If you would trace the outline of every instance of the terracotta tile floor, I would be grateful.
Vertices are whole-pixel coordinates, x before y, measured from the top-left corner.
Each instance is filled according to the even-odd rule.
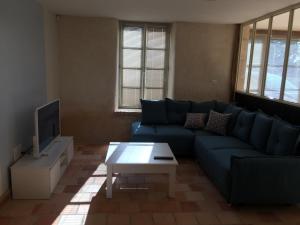
[[[75,155],[73,160],[56,188],[55,192],[50,200],[8,200],[0,209],[0,225],[84,225],[119,225],[133,224],[138,225],[151,225],[156,224],[167,225],[171,224],[184,225],[210,225],[237,224],[244,225],[248,224],[269,225],[300,225],[300,207],[296,205],[292,206],[255,206],[231,207],[225,201],[197,164],[192,159],[179,159],[179,166],[177,170],[176,198],[171,200],[167,196],[167,190],[168,186],[166,176],[162,175],[119,175],[114,180],[113,198],[109,201],[105,197],[105,181],[106,169],[104,162],[107,146],[76,146]]]

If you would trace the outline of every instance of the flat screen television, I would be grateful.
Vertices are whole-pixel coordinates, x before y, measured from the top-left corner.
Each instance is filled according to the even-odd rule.
[[[61,131],[60,126],[60,102],[59,100],[55,100],[43,106],[39,107],[35,110],[35,142],[33,150],[33,153],[34,157],[39,157],[43,154],[47,154],[48,149],[47,147],[59,136],[60,136]]]

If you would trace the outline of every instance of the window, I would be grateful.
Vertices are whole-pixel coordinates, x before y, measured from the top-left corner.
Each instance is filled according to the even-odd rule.
[[[266,19],[247,24],[242,25],[239,59],[236,88],[237,91],[256,95],[271,99],[300,104],[300,10],[295,6],[291,9],[283,13],[267,17]]]
[[[298,10],[295,10],[293,24],[291,41],[289,53],[287,72],[284,93],[284,100],[287,101],[295,103],[300,103],[300,9],[296,9]]]
[[[288,35],[289,16],[290,14],[288,11],[287,13],[281,14],[273,17],[273,24],[270,39],[268,62],[265,89],[264,94],[267,98],[274,99],[280,99],[280,95],[282,86],[282,80],[283,76],[285,59]]]
[[[251,70],[249,92],[255,94],[260,94],[262,90],[262,81],[264,69],[265,56],[266,52],[266,47],[267,37],[266,32],[268,29],[269,23],[269,19],[261,21],[260,21],[256,23],[256,28],[252,60],[252,66]]]
[[[249,70],[250,64],[250,60],[253,32],[253,24],[249,24],[251,25],[243,26],[242,31],[242,38],[240,50],[239,65],[238,73],[237,90],[240,91],[246,92],[247,88]]]
[[[140,99],[157,100],[163,99],[166,95],[168,72],[169,50],[169,29],[168,25],[164,24],[136,23],[135,24],[122,22],[120,25],[120,39],[119,46],[120,50],[119,65],[119,108],[136,109],[140,108]]]

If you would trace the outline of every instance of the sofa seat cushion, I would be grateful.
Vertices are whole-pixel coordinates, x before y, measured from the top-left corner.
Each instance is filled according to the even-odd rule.
[[[155,133],[155,126],[147,125],[142,125],[140,121],[135,121],[137,122],[133,122],[131,126],[131,130],[132,134],[139,135],[155,135],[156,131]]]
[[[137,122],[132,123],[131,128],[131,132],[132,136],[131,141],[149,142],[152,142],[155,138],[156,134],[156,130],[155,126],[147,125],[142,125],[141,122],[137,121]]]
[[[216,136],[216,134],[212,132],[206,130],[198,129],[197,130],[193,130],[194,135],[197,136]]]
[[[192,150],[194,142],[194,133],[192,130],[186,129],[181,126],[173,125],[167,125],[155,126],[143,125],[139,122],[134,122],[131,129],[132,131],[132,136],[130,141],[137,142],[151,142],[168,143],[173,152],[177,156],[188,156],[192,155]]]
[[[253,149],[253,147],[247,143],[244,142],[234,137],[224,136],[218,136],[214,135],[216,136],[197,136],[196,138],[197,144],[201,145],[202,148],[209,149],[223,149],[227,148],[236,149]]]
[[[259,157],[266,156],[266,155],[260,152],[255,150],[245,149],[221,149],[217,151],[211,151],[211,153],[215,159],[217,163],[221,165],[224,170],[230,171],[231,165],[231,158],[232,156],[243,157]]]
[[[156,126],[156,134],[155,141],[158,142],[164,142],[168,143],[175,155],[180,156],[184,156],[191,155],[194,142],[194,134],[192,130],[186,129],[181,126],[171,125],[166,125],[164,126]]]
[[[164,136],[170,136],[183,137],[188,136],[190,137],[194,136],[192,131],[188,129],[186,129],[182,126],[172,125],[159,125],[161,126],[156,126],[156,129],[157,135]]]

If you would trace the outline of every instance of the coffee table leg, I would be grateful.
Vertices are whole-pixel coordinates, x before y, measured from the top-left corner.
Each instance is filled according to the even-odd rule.
[[[175,187],[176,171],[176,167],[172,167],[171,169],[170,167],[169,174],[169,197],[174,198],[175,196]]]
[[[107,198],[112,198],[112,167],[111,165],[107,165],[107,174],[106,187],[107,185],[106,194]]]

